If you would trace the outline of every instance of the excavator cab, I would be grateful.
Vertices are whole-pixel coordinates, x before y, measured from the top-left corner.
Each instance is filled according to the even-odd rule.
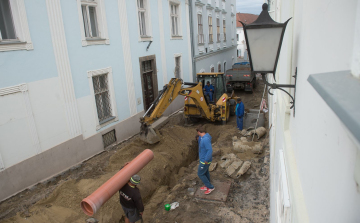
[[[197,76],[197,82],[202,82],[202,87],[203,85],[204,87],[209,80],[210,84],[214,87],[213,101],[208,103],[212,103],[215,104],[225,92],[226,87],[225,89],[224,73],[198,73]]]

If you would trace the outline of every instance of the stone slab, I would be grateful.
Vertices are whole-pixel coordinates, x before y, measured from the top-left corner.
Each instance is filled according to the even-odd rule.
[[[214,201],[221,202],[225,202],[226,200],[230,189],[231,183],[230,181],[220,182],[222,181],[214,181],[213,184],[215,186],[215,190],[214,191],[207,195],[204,194],[205,191],[201,191],[200,188],[201,187],[197,188],[197,190],[195,194],[195,198],[203,200]]]

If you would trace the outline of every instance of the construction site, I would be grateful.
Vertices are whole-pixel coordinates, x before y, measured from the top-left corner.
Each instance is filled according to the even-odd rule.
[[[119,193],[115,193],[92,217],[85,215],[80,206],[81,201],[97,189],[122,168],[126,162],[129,162],[146,149],[150,149],[154,154],[154,158],[138,173],[142,178],[139,187],[145,208],[143,216],[143,222],[269,222],[269,169],[268,122],[267,113],[260,112],[265,116],[264,131],[261,135],[253,134],[245,129],[240,132],[236,127],[236,117],[232,115],[225,125],[218,122],[209,122],[205,120],[200,120],[188,123],[184,118],[183,109],[168,117],[154,129],[159,137],[159,142],[151,145],[144,142],[137,135],[121,143],[108,148],[103,152],[72,168],[54,177],[23,191],[0,203],[0,222],[6,223],[15,222],[31,222],[35,223],[50,222],[124,222],[124,214],[119,201]],[[196,130],[197,126],[204,126],[206,130],[212,137],[213,159],[210,169],[211,181],[217,187],[211,195],[204,195],[198,190],[203,185],[197,175],[198,157],[198,144],[195,138],[197,134]],[[235,96],[242,98],[247,113],[251,109],[259,109],[264,91],[264,82],[260,79],[252,94],[242,91],[235,91]],[[173,204],[177,204],[169,212],[164,209],[164,204]],[[246,147],[238,147],[241,141]]]

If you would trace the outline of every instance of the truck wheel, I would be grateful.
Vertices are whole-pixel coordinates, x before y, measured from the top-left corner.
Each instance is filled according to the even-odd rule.
[[[228,100],[230,101],[230,115],[233,116],[235,115],[236,103],[237,102],[233,99]]]

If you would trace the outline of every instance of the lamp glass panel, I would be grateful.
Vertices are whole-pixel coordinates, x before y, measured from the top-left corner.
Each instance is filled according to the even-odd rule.
[[[248,38],[252,63],[254,71],[273,71],[279,44],[282,31],[282,27],[277,28],[271,28],[249,29],[247,30],[247,34]]]

